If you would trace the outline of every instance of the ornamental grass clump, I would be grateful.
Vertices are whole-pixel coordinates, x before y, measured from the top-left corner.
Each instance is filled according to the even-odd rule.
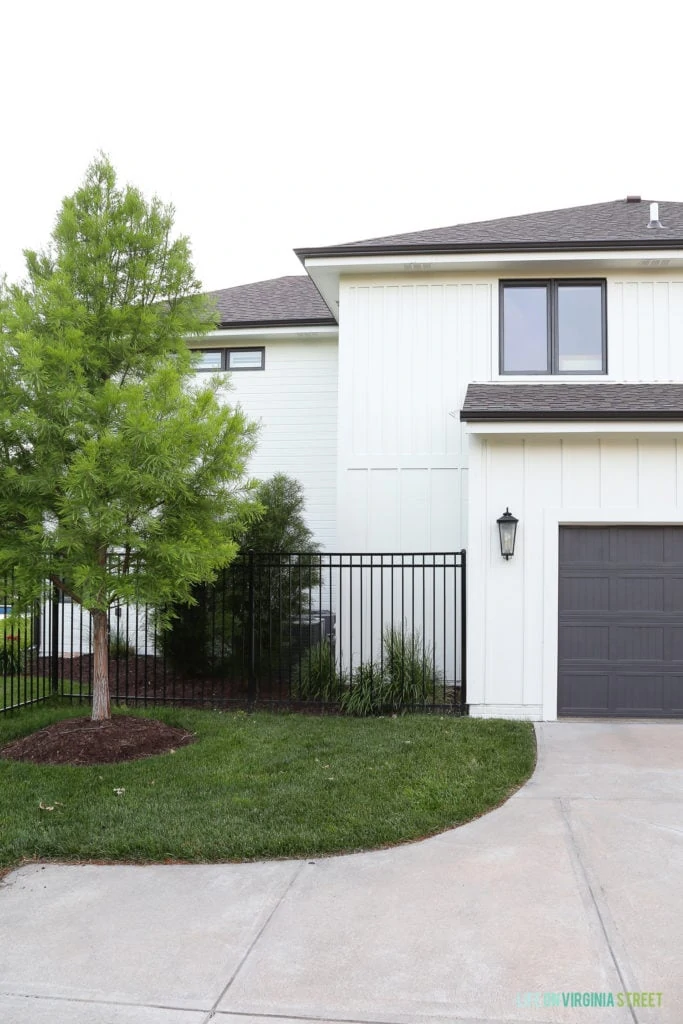
[[[419,631],[409,632],[403,626],[400,630],[394,627],[386,629],[383,634],[383,657],[381,661],[362,664],[353,674],[352,685],[344,691],[341,702],[342,708],[346,713],[359,716],[402,711],[428,703],[435,689],[443,683],[442,675],[435,669],[432,646],[424,641]]]
[[[325,703],[337,703],[342,700],[346,691],[347,681],[346,675],[338,671],[333,647],[328,639],[325,639],[304,652],[299,663],[296,675],[292,681],[292,691],[296,700]]]

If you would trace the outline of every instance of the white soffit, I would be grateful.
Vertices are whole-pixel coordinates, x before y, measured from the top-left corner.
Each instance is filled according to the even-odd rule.
[[[467,434],[506,437],[540,435],[628,435],[632,437],[648,434],[671,435],[683,435],[683,420],[637,420],[624,418],[623,420],[551,420],[477,421],[465,423]]]
[[[188,345],[192,348],[203,348],[208,344],[225,345],[231,341],[240,342],[255,341],[308,339],[312,340],[322,338],[336,339],[338,335],[338,326],[295,325],[279,327],[273,326],[258,326],[232,329],[228,328],[221,329],[211,332],[205,336],[188,339]]]
[[[483,253],[455,253],[381,255],[374,256],[364,255],[341,257],[310,257],[305,259],[305,268],[334,314],[338,314],[340,277],[355,275],[435,274],[452,272],[473,273],[498,277],[511,275],[536,276],[562,273],[578,275],[593,275],[616,269],[634,272],[683,269],[683,249],[662,251],[657,256],[650,250],[592,252],[588,251]]]

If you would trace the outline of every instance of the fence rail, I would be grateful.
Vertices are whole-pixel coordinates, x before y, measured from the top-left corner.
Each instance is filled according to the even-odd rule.
[[[162,628],[156,609],[146,605],[112,605],[109,617],[110,648],[109,669],[112,701],[131,705],[190,704],[209,706],[266,705],[378,713],[404,709],[465,713],[467,708],[466,607],[466,554],[460,553],[251,553],[238,557],[213,585],[196,588],[196,605],[176,608],[170,628]],[[49,586],[32,615],[19,618],[12,614],[12,580],[6,580],[0,614],[5,623],[0,650],[0,711],[43,701],[55,695],[80,704],[92,698],[92,641],[89,614]]]

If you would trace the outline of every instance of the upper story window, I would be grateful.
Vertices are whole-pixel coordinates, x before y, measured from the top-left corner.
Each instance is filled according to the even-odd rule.
[[[500,286],[500,374],[606,374],[606,285],[604,280],[565,280],[502,281]]]
[[[248,370],[265,370],[265,347],[255,348],[231,348],[194,350],[199,357],[195,370],[199,371],[214,372],[225,370],[235,371]]]

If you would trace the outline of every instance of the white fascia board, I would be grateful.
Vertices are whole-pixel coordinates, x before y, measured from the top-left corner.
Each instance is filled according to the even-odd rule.
[[[576,420],[544,421],[540,420],[516,421],[482,421],[466,422],[466,432],[473,435],[490,436],[504,436],[535,435],[617,434],[640,435],[646,434],[679,435],[683,434],[683,420],[625,420]]]
[[[338,327],[334,326],[303,326],[267,327],[256,327],[215,330],[202,337],[194,337],[188,340],[189,347],[205,347],[206,344],[219,343],[225,344],[231,340],[239,341],[252,340],[269,340],[307,338],[336,338],[338,334]]]
[[[551,274],[561,270],[566,273],[600,273],[609,269],[654,270],[666,268],[683,268],[683,249],[669,250],[614,250],[598,252],[593,251],[453,253],[339,256],[306,258],[303,265],[330,308],[336,312],[339,307],[339,288],[341,275],[408,274],[451,272],[477,272],[496,276],[511,274]]]
[[[655,268],[683,265],[683,249],[670,250],[655,250],[659,255],[653,257],[653,250],[565,251],[462,253],[431,253],[413,256],[409,254],[344,257],[310,257],[305,260],[305,266],[308,272],[321,272],[344,274],[391,271],[425,272],[452,269],[484,270],[518,264],[590,263],[595,265],[642,266]]]

